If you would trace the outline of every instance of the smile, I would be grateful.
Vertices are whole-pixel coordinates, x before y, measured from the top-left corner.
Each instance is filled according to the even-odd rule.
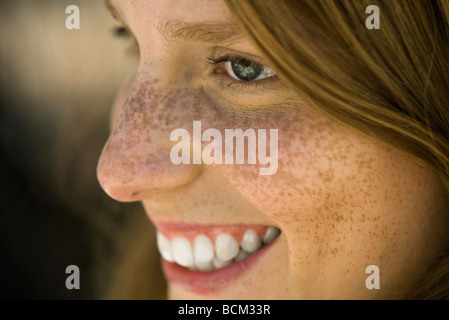
[[[171,223],[167,224],[158,224],[157,242],[159,251],[163,259],[163,267],[168,279],[192,291],[203,294],[220,289],[218,284],[225,284],[227,277],[235,278],[250,265],[277,239],[280,234],[280,229],[270,226],[250,226],[246,225],[230,226],[206,226]]]

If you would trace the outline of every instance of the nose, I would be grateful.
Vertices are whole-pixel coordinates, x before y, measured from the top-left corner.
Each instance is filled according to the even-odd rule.
[[[110,136],[103,150],[98,163],[97,172],[98,179],[102,187],[108,195],[119,201],[125,202],[141,200],[151,195],[154,190],[177,187],[192,182],[201,173],[201,166],[190,164],[173,164],[170,159],[170,152],[174,142],[170,142],[170,132],[178,127],[187,128],[187,120],[186,108],[182,109],[176,106],[183,104],[176,100],[175,95],[167,93],[161,85],[157,86],[144,79],[138,80],[136,79],[131,87],[126,101],[123,106]]]

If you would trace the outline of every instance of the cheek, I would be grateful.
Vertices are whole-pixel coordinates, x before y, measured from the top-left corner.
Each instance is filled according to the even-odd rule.
[[[412,255],[413,249],[408,249],[412,243],[425,239],[430,231],[422,226],[429,222],[423,213],[429,210],[439,193],[437,184],[432,178],[428,168],[419,165],[409,156],[340,125],[322,115],[296,118],[296,125],[291,124],[292,120],[285,120],[276,124],[279,129],[279,170],[274,176],[260,176],[249,168],[234,166],[223,170],[232,183],[254,204],[281,228],[288,241],[291,267],[310,271],[309,275],[321,276],[326,270],[333,274],[337,271],[340,275],[361,274],[357,282],[363,284],[364,269],[371,264],[391,266],[394,262],[403,263],[404,256]]]
[[[270,120],[270,124],[255,123],[255,126],[268,129],[273,128],[278,129],[278,151],[278,170],[276,174],[269,176],[259,176],[259,166],[238,165],[222,167],[224,173],[240,191],[263,211],[274,219],[281,225],[291,225],[305,218],[316,217],[319,210],[326,206],[330,209],[332,202],[338,202],[342,196],[341,181],[349,176],[354,176],[354,165],[355,159],[348,159],[356,157],[354,147],[358,143],[359,153],[363,153],[361,143],[351,138],[351,133],[347,133],[325,117],[311,114],[301,113],[291,114],[276,120]]]

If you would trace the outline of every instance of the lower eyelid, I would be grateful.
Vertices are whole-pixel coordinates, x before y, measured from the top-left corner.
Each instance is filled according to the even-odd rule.
[[[226,112],[230,112],[234,114],[236,111],[243,112],[243,115],[249,112],[249,114],[254,115],[254,112],[265,112],[268,110],[273,110],[273,106],[279,105],[284,102],[279,99],[279,92],[272,91],[266,95],[261,95],[261,89],[251,87],[242,89],[240,84],[236,83],[230,83],[222,78],[221,80],[215,80],[219,83],[213,84],[206,84],[202,90],[207,95],[211,102],[215,105],[217,109]],[[278,112],[284,110],[278,108]]]
[[[273,85],[280,82],[277,76],[275,76],[251,82],[245,82],[237,80],[233,78],[226,73],[220,72],[214,72],[212,76],[212,80],[219,89],[223,92],[229,91],[226,93],[230,95],[255,94],[260,95],[262,90],[275,90],[278,86]]]

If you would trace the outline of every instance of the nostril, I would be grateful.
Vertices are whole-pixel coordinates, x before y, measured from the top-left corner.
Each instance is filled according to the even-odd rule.
[[[131,195],[132,198],[138,197],[140,193],[139,191],[135,191],[137,192],[133,192]]]
[[[142,189],[135,188],[122,183],[117,183],[114,181],[109,181],[101,185],[103,190],[112,198],[118,201],[123,202],[132,202],[141,200],[141,197],[143,197],[144,193]],[[130,190],[130,188],[137,190],[137,191]]]

